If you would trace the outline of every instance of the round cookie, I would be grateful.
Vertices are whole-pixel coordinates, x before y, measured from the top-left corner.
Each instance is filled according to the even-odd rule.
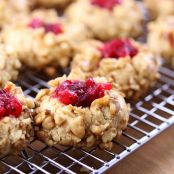
[[[65,12],[65,15],[70,21],[74,21],[82,23],[92,32],[94,37],[100,40],[107,40],[111,39],[115,37],[136,37],[143,33],[143,16],[139,7],[136,1],[132,0],[115,0],[117,1],[109,0],[79,0],[71,4]]]
[[[107,78],[107,80],[118,84],[119,88],[125,95],[126,99],[137,100],[141,96],[146,93],[148,89],[154,85],[156,79],[158,79],[159,75],[158,71],[160,66],[160,59],[152,53],[146,46],[135,41],[130,39],[115,39],[104,43],[94,40],[90,40],[85,42],[78,48],[71,65],[71,69],[79,68],[89,76],[103,76]]]
[[[91,37],[91,35],[88,31],[84,26],[80,24],[70,23],[61,18],[57,16],[57,12],[54,10],[45,10],[41,9],[32,12],[29,16],[18,18],[13,22],[13,24],[4,28],[0,36],[1,42],[6,45],[6,51],[11,55],[20,59],[23,63],[29,67],[39,70],[49,67],[60,67],[64,68],[67,67],[70,61],[73,54],[73,48],[75,44],[79,44],[79,42]]]
[[[10,82],[8,82],[4,88],[5,89],[0,89],[0,155],[6,155],[10,153],[16,154],[17,153],[25,147],[29,141],[33,133],[32,120],[32,108],[34,108],[34,102],[30,99],[25,97],[23,93],[21,88],[16,86]]]
[[[0,87],[3,87],[8,81],[12,81],[17,79],[18,74],[20,67],[21,69],[21,64],[19,60],[18,59],[11,56],[5,51],[4,45],[0,45]]]
[[[149,12],[150,18],[152,19],[156,19],[158,17],[165,17],[170,15],[174,15],[174,1],[172,0],[159,0],[161,1],[157,0],[143,0],[145,5],[145,6]]]
[[[58,144],[68,146],[85,147],[89,147],[93,146],[98,145],[103,148],[112,148],[112,141],[114,138],[119,136],[126,127],[128,121],[129,113],[129,108],[120,92],[115,89],[115,84],[107,83],[106,79],[97,77],[94,79],[91,78],[86,80],[85,81],[86,77],[81,71],[77,70],[71,72],[70,76],[63,76],[49,82],[50,88],[42,90],[38,93],[36,99],[38,106],[36,110],[36,114],[35,121],[37,134],[38,138],[45,142],[50,146]]]
[[[174,16],[170,16],[165,18],[160,18],[156,21],[155,22],[151,22],[148,26],[148,31],[149,29],[147,41],[149,46],[153,52],[158,53],[174,68]]]

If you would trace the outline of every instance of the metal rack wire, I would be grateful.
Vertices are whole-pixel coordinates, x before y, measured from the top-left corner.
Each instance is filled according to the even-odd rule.
[[[161,79],[157,83],[156,87],[150,91],[150,92],[145,98],[138,102],[133,105],[127,130],[123,134],[123,135],[118,141],[114,140],[113,148],[111,151],[103,150],[96,148],[89,148],[79,149],[67,147],[59,146],[59,145],[52,148],[49,147],[43,143],[35,139],[31,143],[22,153],[17,156],[6,156],[0,159],[0,169],[1,173],[6,173],[10,174],[15,173],[31,173],[29,174],[38,173],[52,174],[57,173],[95,173],[95,174],[104,172],[111,167],[127,156],[142,145],[174,123],[174,71],[166,67],[162,67],[160,71],[161,73]],[[46,78],[33,73],[27,72],[20,77],[19,84],[23,87],[25,94],[34,97],[39,90],[43,88],[47,87]]]

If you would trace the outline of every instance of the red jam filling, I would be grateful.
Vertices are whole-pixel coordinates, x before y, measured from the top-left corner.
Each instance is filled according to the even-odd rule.
[[[53,23],[55,24],[46,23],[43,21],[39,19],[35,18],[29,23],[28,27],[29,25],[29,27],[34,29],[41,28],[43,27],[46,33],[48,32],[52,32],[56,34],[62,33],[63,32],[62,27],[60,23]]]
[[[22,106],[20,102],[19,103],[18,99],[13,96],[8,92],[5,90],[0,89],[0,118],[2,118],[6,116],[13,116],[17,118],[21,115],[22,110]]]
[[[103,58],[117,58],[124,57],[128,56],[133,57],[138,53],[138,49],[134,47],[129,39],[114,39],[114,40],[104,43],[103,47],[101,49],[101,53]]]
[[[121,4],[123,0],[91,0],[91,4],[95,6],[97,6],[101,8],[105,8],[106,9],[111,10],[115,7],[113,6],[120,5]]]
[[[92,102],[96,99],[103,97],[104,97],[104,94],[105,90],[110,90],[112,89],[112,85],[109,83],[97,83],[91,78],[90,78],[85,81],[80,81],[74,80],[76,81],[68,80],[67,80],[60,84],[56,89],[53,96],[54,97],[59,99],[59,101],[66,105],[68,105],[70,104],[74,106],[79,106],[86,107],[90,106]]]

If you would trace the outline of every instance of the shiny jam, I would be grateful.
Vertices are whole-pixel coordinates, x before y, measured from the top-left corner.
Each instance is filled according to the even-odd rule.
[[[13,116],[17,118],[21,115],[22,109],[22,105],[18,100],[17,98],[13,96],[8,92],[4,90],[0,89],[0,118],[2,118],[6,116]]]
[[[101,8],[106,8],[104,9],[112,10],[116,5],[120,5],[121,4],[123,0],[91,0],[91,4],[95,6],[97,6]]]
[[[106,90],[110,90],[112,89],[112,85],[109,83],[97,83],[91,78],[90,78],[85,81],[81,81],[73,80],[75,81],[69,80],[67,80],[63,82],[58,86],[54,92],[53,97],[58,98],[60,102],[61,102],[66,105],[72,104],[70,105],[77,106],[86,107],[90,106],[93,101],[99,98],[105,97],[103,96],[106,94],[104,94]]]
[[[63,32],[62,27],[60,23],[53,23],[55,24],[50,23],[46,23],[43,21],[37,18],[34,18],[29,24],[28,26],[31,28],[35,29],[40,28],[44,28],[44,29],[46,33],[49,32],[53,32],[55,34],[59,34]]]
[[[132,45],[131,41],[128,39],[115,39],[113,40],[112,40],[103,44],[103,47],[101,49],[101,53],[103,58],[116,58],[116,59],[125,57],[129,56],[132,57],[136,56],[137,52],[138,54],[138,49]]]

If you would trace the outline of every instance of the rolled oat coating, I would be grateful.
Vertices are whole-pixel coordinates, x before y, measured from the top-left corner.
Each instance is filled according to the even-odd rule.
[[[140,35],[143,31],[143,16],[137,4],[134,0],[128,0],[110,1],[112,0],[107,1],[105,0],[101,2],[101,0],[79,0],[71,4],[65,12],[65,16],[71,21],[74,21],[82,23],[91,31],[92,31],[94,37],[101,40],[107,40],[111,39],[115,37],[136,37]]]
[[[159,0],[161,1],[157,0],[144,0],[145,7],[146,7],[150,14],[150,18],[152,19],[156,19],[158,17],[165,17],[170,15],[174,15],[174,1],[172,0]]]
[[[67,67],[70,61],[73,54],[73,48],[75,44],[79,44],[79,42],[87,38],[90,38],[90,34],[84,26],[80,24],[69,23],[62,19],[58,17],[55,10],[37,10],[33,11],[31,15],[26,17],[20,18],[20,23],[17,17],[15,24],[5,27],[1,34],[1,40],[6,46],[6,51],[11,55],[15,57],[19,57],[20,60],[29,67],[34,68],[38,70],[43,69],[49,66],[57,67],[61,67],[63,68]]]
[[[21,65],[18,59],[13,57],[8,54],[7,53],[4,48],[4,45],[0,45],[0,86],[2,87],[10,80],[16,80],[17,76],[18,76],[18,72],[21,67]]]
[[[132,40],[121,40],[117,39],[112,41],[105,44],[101,42],[97,41],[89,41],[85,42],[77,49],[77,53],[74,58],[71,65],[72,69],[80,68],[84,72],[85,72],[87,76],[100,76],[100,77],[104,76],[107,80],[118,84],[120,90],[124,93],[126,98],[130,100],[130,99],[137,100],[141,96],[146,93],[149,88],[153,86],[156,80],[158,79],[159,75],[158,71],[160,66],[160,61],[159,57],[154,54],[144,45],[136,42]],[[102,52],[103,47],[105,50]]]
[[[103,148],[111,148],[113,139],[119,136],[126,127],[128,121],[129,109],[122,96],[118,91],[110,88],[110,84],[107,84],[105,78],[95,78],[93,82],[93,80],[82,81],[86,77],[78,71],[73,71],[68,77],[64,76],[56,79],[49,82],[50,85],[50,89],[45,89],[39,92],[36,98],[38,105],[36,112],[35,123],[37,128],[37,134],[38,138],[42,140],[50,146],[58,144],[69,146],[88,147],[99,145]],[[95,99],[88,106],[84,107],[84,99],[80,94],[84,90],[86,90],[85,94],[82,95],[88,98],[85,102],[89,103],[90,98],[99,95],[103,97]],[[55,91],[61,88],[59,92],[58,98],[54,97]],[[60,98],[62,93],[70,95],[63,95],[64,97],[71,96],[71,98]],[[90,85],[94,85],[91,89],[92,94],[88,92],[90,91]],[[66,84],[66,88],[62,89],[62,83],[65,85]],[[89,88],[82,87],[85,83]],[[74,103],[72,104],[63,104],[66,102]],[[78,94],[80,98],[76,98],[76,94]],[[104,88],[107,89],[102,93]],[[66,91],[70,89],[73,91]],[[77,84],[74,86],[71,84]],[[76,93],[72,92],[76,90]],[[79,86],[75,86],[78,84]],[[98,85],[96,89],[96,85]],[[99,89],[101,90],[94,90]],[[113,86],[114,89],[114,83]]]
[[[170,17],[162,18],[157,18],[159,19],[154,22],[151,22],[148,26],[149,33],[148,36],[147,40],[149,47],[153,52],[158,53],[174,68],[174,16],[168,16]]]
[[[26,146],[30,139],[33,134],[32,131],[32,108],[34,108],[34,102],[30,99],[25,97],[20,87],[17,87],[13,84],[9,82],[5,85],[4,89],[0,89],[0,155],[6,155],[10,153],[16,154]]]

